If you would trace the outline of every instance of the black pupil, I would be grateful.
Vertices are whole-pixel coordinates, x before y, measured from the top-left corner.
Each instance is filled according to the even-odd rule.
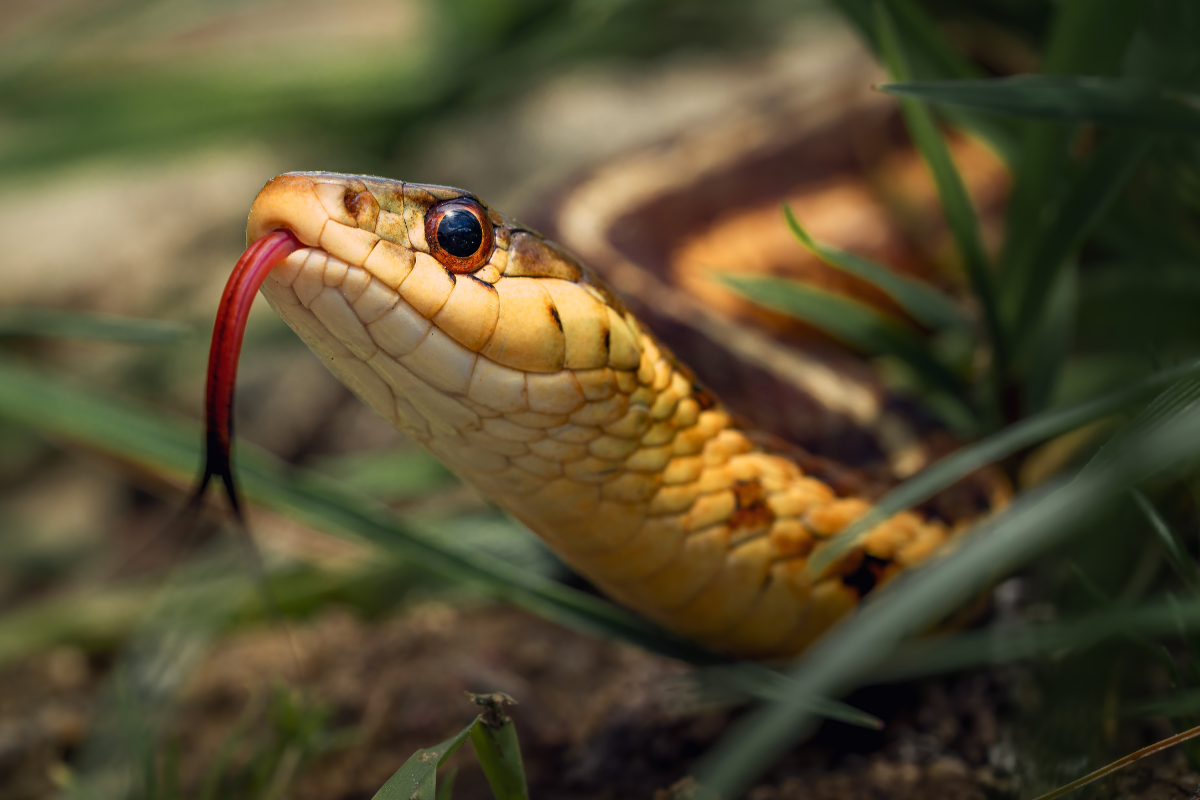
[[[474,214],[464,209],[452,209],[447,211],[438,224],[437,233],[438,244],[443,251],[455,257],[466,258],[476,254],[483,242],[483,231],[479,221]]]

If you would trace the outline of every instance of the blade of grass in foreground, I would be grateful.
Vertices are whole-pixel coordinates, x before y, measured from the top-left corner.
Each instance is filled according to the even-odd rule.
[[[481,721],[479,717],[457,734],[435,746],[416,751],[371,799],[374,800],[436,800],[438,794],[436,788],[436,773],[438,768],[466,742],[474,728]]]
[[[243,442],[239,444],[238,468],[248,499],[270,510],[335,535],[368,542],[456,582],[574,628],[638,642],[642,647],[682,658],[710,658],[702,651],[666,634],[616,606],[501,561],[419,534],[378,502],[335,481],[312,472],[288,467],[266,453]],[[51,435],[71,440],[185,481],[197,468],[201,435],[196,424],[168,418],[48,380],[8,360],[0,359],[0,413]]]
[[[717,278],[745,297],[759,304],[793,316],[816,327],[854,348],[871,355],[890,355],[901,359],[929,385],[956,398],[960,396],[962,385],[958,378],[932,356],[914,330],[906,324],[858,301],[787,279],[718,273]]]
[[[503,711],[503,706],[516,702],[501,692],[488,695],[469,695],[477,704],[487,706],[486,710],[455,736],[431,748],[417,750],[374,796],[372,800],[441,800],[451,795],[445,786],[453,783],[453,775],[449,776],[442,790],[436,789],[437,771],[469,738],[495,800],[528,800],[528,792],[515,724]]]
[[[861,278],[889,295],[908,314],[923,325],[933,330],[966,326],[967,320],[964,313],[950,298],[925,283],[894,272],[865,258],[817,242],[799,222],[789,204],[785,202],[783,206],[784,215],[790,228],[807,250],[827,264]]]
[[[1170,386],[1138,413],[1136,417],[1112,436],[1092,457],[1082,470],[1082,475],[1103,468],[1124,455],[1131,439],[1156,431],[1184,412],[1200,404],[1200,377],[1188,374]]]
[[[100,340],[146,344],[173,343],[189,337],[193,332],[192,326],[167,320],[144,319],[97,313],[33,307],[9,307],[0,309],[0,337],[24,336]]]
[[[141,579],[88,587],[28,601],[0,616],[0,667],[33,653],[68,644],[88,652],[111,650],[127,639],[147,617],[163,590],[163,582],[173,583],[176,579]],[[444,586],[425,572],[403,562],[377,559],[368,565],[331,571],[305,566],[269,569],[266,575],[269,591],[280,614],[286,616],[301,615],[324,603],[339,603],[368,614],[378,610],[374,593],[377,587],[387,587],[384,602],[398,596],[397,586],[421,592]],[[263,593],[248,584],[231,617],[230,625],[268,617],[268,609],[262,608]]]
[[[1151,501],[1140,490],[1134,489],[1131,493],[1136,505],[1145,517],[1167,553],[1177,573],[1190,589],[1195,590],[1200,588],[1200,571],[1187,550],[1186,544],[1182,538],[1162,517]]]
[[[999,391],[1002,375],[1007,368],[1008,346],[1000,321],[992,272],[982,242],[976,212],[940,131],[930,111],[918,101],[902,99],[901,106],[909,133],[927,165],[936,185],[944,215],[958,246],[974,292],[982,310],[992,354],[993,390]],[[886,6],[876,5],[878,34],[884,61],[892,75],[902,80],[911,74],[905,54]]]
[[[456,479],[436,458],[423,449],[415,446],[324,459],[318,466],[318,470],[386,503],[426,497],[431,491],[454,483]]]
[[[1036,624],[1009,624],[992,626],[986,629],[913,642],[900,647],[881,668],[871,673],[871,681],[898,682],[991,664],[1007,663],[1070,650],[1082,650],[1110,637],[1132,634],[1144,639],[1177,637],[1188,631],[1200,630],[1200,599],[1179,600],[1169,597],[1146,602],[1134,607],[1113,607],[1078,619]]]
[[[1154,130],[1200,133],[1200,96],[1190,94],[1128,79],[1057,75],[1021,75],[1012,77],[983,80],[954,80],[893,83],[880,86],[880,91],[897,96],[1027,118],[1079,122],[1087,121]]]
[[[809,575],[818,575],[854,545],[860,535],[897,513],[925,501],[977,469],[1002,459],[1028,446],[1078,428],[1117,412],[1147,398],[1175,381],[1200,374],[1200,362],[1193,362],[1151,375],[1125,388],[1066,407],[1032,416],[982,440],[952,453],[898,486],[879,500],[870,511],[832,539],[809,560]]]
[[[968,535],[955,550],[894,580],[865,602],[858,613],[830,631],[809,650],[790,672],[797,694],[750,713],[728,730],[706,758],[699,771],[705,798],[733,797],[812,728],[816,720],[793,699],[808,696],[836,697],[857,685],[889,658],[905,638],[935,622],[988,584],[1078,531],[1084,524],[1099,517],[1120,493],[1152,474],[1194,456],[1200,447],[1200,410],[1191,407],[1150,434],[1134,439],[1122,457],[1069,481],[1059,481],[1020,497],[1008,510]]]
[[[529,800],[528,791],[516,727],[512,720],[505,712],[505,706],[516,703],[512,698],[502,693],[494,693],[489,695],[471,694],[472,701],[487,708],[472,728],[470,736],[474,750],[496,800]]]
[[[1119,713],[1124,716],[1158,716],[1179,717],[1200,712],[1200,689],[1190,689],[1176,692],[1166,699],[1149,701],[1127,706],[1121,709]]]
[[[332,535],[368,542],[444,578],[576,630],[625,641],[664,656],[699,664],[722,663],[726,660],[675,637],[611,603],[500,559],[421,534],[380,503],[334,480],[312,472],[288,466],[258,448],[239,441],[236,463],[248,501]],[[201,431],[196,423],[167,417],[41,376],[7,359],[0,358],[0,413],[56,438],[67,439],[183,481],[195,472],[200,461]],[[815,713],[852,724],[874,727],[878,720],[838,701],[815,697],[803,704]]]

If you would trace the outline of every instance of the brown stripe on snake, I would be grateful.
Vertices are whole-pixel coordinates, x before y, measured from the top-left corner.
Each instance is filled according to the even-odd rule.
[[[842,498],[791,459],[759,448],[755,431],[733,417],[660,342],[647,332],[598,278],[566,252],[459,190],[369,177],[293,172],[271,180],[255,200],[247,225],[250,243],[279,228],[289,230],[304,244],[272,271],[261,289],[274,309],[352,391],[403,432],[416,439],[464,479],[531,528],[569,563],[609,595],[676,632],[721,651],[755,658],[797,654],[895,572],[925,560],[952,535],[945,523],[902,512],[866,534],[860,546],[814,581],[804,570],[807,558],[869,506],[859,498]]]

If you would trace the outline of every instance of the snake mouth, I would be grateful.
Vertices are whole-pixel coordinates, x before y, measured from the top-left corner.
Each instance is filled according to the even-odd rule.
[[[643,361],[636,325],[570,255],[492,211],[468,193],[449,188],[330,173],[290,173],[276,177],[261,190],[251,209],[246,232],[250,245],[230,277],[214,329],[207,390],[207,455],[200,488],[215,476],[223,480],[237,509],[230,464],[234,383],[246,316],[256,290],[344,384],[395,426],[432,449],[453,467],[476,471],[483,462],[468,444],[472,436],[505,427],[499,415],[532,415],[542,421],[575,412],[586,401],[584,385],[605,386],[614,370],[637,370]],[[451,440],[461,447],[454,453],[433,443]]]
[[[192,503],[198,502],[211,480],[221,479],[235,516],[241,520],[241,506],[232,467],[233,413],[237,371],[248,314],[255,295],[280,264],[303,262],[314,252],[324,253],[320,246],[329,247],[343,256],[363,262],[381,240],[371,232],[358,229],[355,213],[374,228],[380,209],[372,194],[363,187],[354,193],[339,186],[335,203],[332,191],[318,191],[318,185],[308,176],[290,173],[271,180],[259,194],[251,210],[247,231],[248,247],[238,261],[224,289],[214,324],[206,378],[205,409],[206,430],[204,468],[193,493]],[[390,265],[395,270],[396,254],[388,250],[376,258],[376,268],[385,273]],[[393,245],[399,254],[400,267],[411,253]]]

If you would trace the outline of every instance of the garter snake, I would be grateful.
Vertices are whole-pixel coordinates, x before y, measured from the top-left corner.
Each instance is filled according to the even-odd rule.
[[[814,579],[805,569],[808,557],[870,506],[865,499],[841,496],[791,458],[763,449],[753,428],[738,419],[626,307],[602,280],[564,250],[461,190],[368,177],[322,173],[288,173],[269,181],[253,203],[246,232],[250,247],[230,282],[232,288],[258,265],[262,292],[279,315],[358,397],[545,540],[561,557],[612,597],[671,630],[722,652],[758,658],[795,655],[893,574],[928,559],[954,532],[950,525],[914,512],[900,513],[867,533],[857,547]],[[211,377],[221,371],[219,350],[235,360],[244,318],[222,305],[210,367],[210,429],[228,432],[228,408]]]

